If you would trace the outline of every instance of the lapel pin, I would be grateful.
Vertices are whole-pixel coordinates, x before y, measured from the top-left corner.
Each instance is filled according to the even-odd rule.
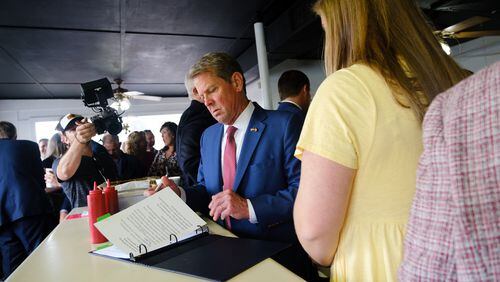
[[[249,130],[252,132],[257,132],[258,130],[258,129],[254,127]]]

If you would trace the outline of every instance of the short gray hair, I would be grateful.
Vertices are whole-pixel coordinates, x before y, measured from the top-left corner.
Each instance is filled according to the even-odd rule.
[[[102,142],[104,143],[108,142],[108,140],[117,142],[118,144],[119,142],[119,137],[117,135],[113,135],[108,133],[106,134],[102,137]]]
[[[193,79],[189,77],[189,73],[190,72],[186,73],[184,82],[187,93],[190,100],[192,100],[194,99],[194,95],[193,91],[194,87],[195,89]]]
[[[226,82],[231,83],[233,73],[238,72],[242,74],[243,80],[243,90],[246,95],[246,81],[241,67],[239,63],[232,57],[229,54],[225,53],[210,52],[202,56],[189,70],[188,77],[192,80],[198,75],[202,73],[209,72],[225,80]]]
[[[17,132],[16,128],[12,123],[5,121],[0,121],[0,139],[6,139],[15,140],[17,137]]]

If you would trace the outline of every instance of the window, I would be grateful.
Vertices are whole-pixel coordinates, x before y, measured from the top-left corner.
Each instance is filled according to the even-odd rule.
[[[58,121],[43,121],[41,122],[35,122],[36,142],[41,139],[44,138],[50,139],[55,133],[59,133],[54,129],[57,125]]]

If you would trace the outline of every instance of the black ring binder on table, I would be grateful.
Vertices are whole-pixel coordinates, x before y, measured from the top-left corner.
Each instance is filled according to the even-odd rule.
[[[170,244],[178,243],[178,240],[176,235],[174,234],[170,234]],[[175,240],[173,243],[172,236]]]
[[[143,247],[145,251],[144,254],[148,253],[147,248],[145,244],[139,244],[138,249],[139,249],[139,253],[142,254],[142,247]],[[135,262],[136,260],[133,254],[133,253],[130,252],[129,255],[130,260]]]
[[[196,234],[207,232],[206,233],[210,232],[209,231],[208,226],[205,225],[205,226],[196,225],[199,227],[195,230]]]
[[[287,243],[257,240],[251,239],[235,238],[209,234],[209,230],[207,226],[199,226],[195,236],[185,239],[156,250],[148,252],[144,243],[139,246],[140,255],[126,259],[115,258],[116,259],[155,268],[174,272],[216,281],[225,281],[235,276],[265,259],[270,257],[280,252],[291,245]],[[145,254],[142,251],[141,245],[144,245]],[[178,238],[173,233],[172,235],[176,239]]]

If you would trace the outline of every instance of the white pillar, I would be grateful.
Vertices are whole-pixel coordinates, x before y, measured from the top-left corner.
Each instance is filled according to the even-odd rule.
[[[260,81],[262,97],[262,107],[265,109],[272,110],[272,104],[270,87],[269,78],[269,72],[267,56],[267,52],[265,42],[265,37],[263,25],[260,21],[254,24],[254,28],[258,62]]]

